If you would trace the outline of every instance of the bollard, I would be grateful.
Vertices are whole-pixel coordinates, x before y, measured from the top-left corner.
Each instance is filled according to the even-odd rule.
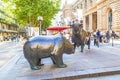
[[[112,39],[112,48],[114,45],[114,40],[113,42],[114,38],[113,36]]]

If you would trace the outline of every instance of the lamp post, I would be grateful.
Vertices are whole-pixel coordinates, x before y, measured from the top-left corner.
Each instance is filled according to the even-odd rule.
[[[38,16],[38,20],[40,23],[39,34],[41,34],[41,22],[43,21],[43,17],[42,16]]]

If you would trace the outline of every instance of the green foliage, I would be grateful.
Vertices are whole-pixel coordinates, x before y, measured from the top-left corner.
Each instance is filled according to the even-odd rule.
[[[12,7],[10,6],[14,5],[9,2],[7,3],[9,4],[6,4],[1,1],[0,2],[1,6],[0,7],[0,18],[2,19],[1,23],[2,22],[10,24],[14,23],[15,25],[15,19],[13,17],[12,11]],[[11,8],[10,9],[10,7],[11,7]]]
[[[38,16],[42,16],[43,17],[42,26],[43,29],[47,27],[51,24],[51,21],[55,14],[59,11],[60,5],[60,0],[2,0],[5,2],[10,4],[9,6],[9,8],[11,4],[11,8],[13,6],[15,7],[11,9],[13,10],[9,9],[14,15],[16,19],[16,20],[20,25],[25,26],[28,24],[30,24],[32,26],[39,26],[39,21],[37,20]]]

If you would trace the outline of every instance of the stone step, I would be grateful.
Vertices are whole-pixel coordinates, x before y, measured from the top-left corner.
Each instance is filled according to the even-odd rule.
[[[101,71],[101,68],[99,72],[99,69],[98,70],[96,69],[96,70],[93,70],[91,71],[91,70],[87,70],[91,72],[87,72],[87,71],[78,71],[78,72],[65,73],[64,75],[66,76],[61,76],[61,77],[58,77],[56,76],[56,78],[43,78],[47,80],[74,80],[74,79],[76,80],[76,79],[92,78],[92,77],[101,77],[102,76],[116,75],[116,74],[120,74],[120,67],[116,67],[111,69],[113,69],[113,71],[109,68],[109,69],[106,69],[106,71]],[[75,73],[78,73],[75,75]],[[115,69],[117,69],[115,70]],[[97,70],[97,72],[96,71]],[[119,70],[118,70],[119,69]],[[94,72],[95,71],[95,72]]]

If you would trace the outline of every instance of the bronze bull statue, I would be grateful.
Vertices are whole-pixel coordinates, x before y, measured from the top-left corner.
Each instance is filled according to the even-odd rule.
[[[71,54],[74,53],[74,48],[73,44],[69,42],[66,38],[61,35],[63,34],[55,34],[57,35],[45,36],[39,36],[31,38],[27,41],[26,42],[23,47],[24,55],[28,62],[29,62],[31,69],[36,70],[40,69],[42,64],[41,63],[41,59],[44,58],[50,57],[55,65],[57,65],[58,68],[62,68],[67,67],[67,65],[63,63],[63,53]]]
[[[81,46],[81,51],[82,53],[85,45],[86,43],[88,45],[88,49],[90,49],[90,39],[91,33],[86,31],[83,29],[83,25],[81,24],[73,24],[72,27],[72,41],[74,44],[74,49],[75,49],[77,45],[78,47]]]
[[[85,43],[88,47],[89,50],[90,48],[90,44],[91,40],[90,39],[91,33],[84,30],[85,29],[80,29],[80,33],[81,43],[81,51],[82,53],[85,45]]]

